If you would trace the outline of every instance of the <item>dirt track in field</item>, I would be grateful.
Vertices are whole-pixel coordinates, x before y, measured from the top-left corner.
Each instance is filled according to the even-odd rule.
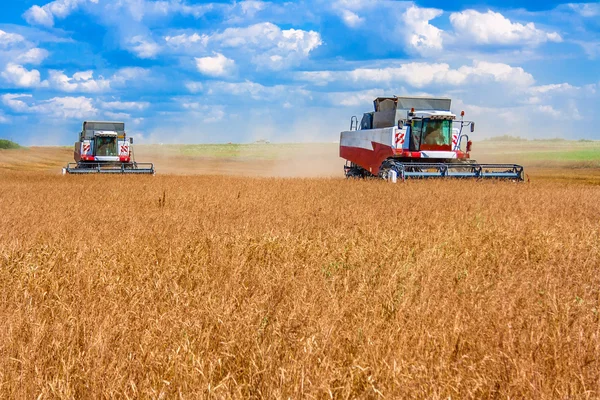
[[[339,157],[337,143],[325,144],[287,145],[281,144],[261,145],[252,151],[237,151],[229,156],[221,147],[219,152],[207,151],[197,153],[186,151],[185,146],[171,146],[149,145],[136,147],[136,160],[140,162],[154,162],[157,174],[178,175],[221,175],[255,177],[343,177],[344,160]],[[568,183],[572,182],[600,184],[600,161],[572,162],[554,161],[550,152],[546,159],[532,159],[528,154],[539,154],[539,150],[545,148],[538,143],[533,142],[519,145],[519,151],[511,155],[511,143],[484,143],[475,146],[472,157],[480,162],[495,163],[518,163],[525,166],[525,170],[529,179],[538,180],[548,180]],[[66,147],[33,147],[14,150],[0,150],[0,171],[36,171],[60,175],[62,167],[73,160],[73,150]],[[576,141],[571,146],[581,146]],[[568,142],[564,147],[569,148]]]

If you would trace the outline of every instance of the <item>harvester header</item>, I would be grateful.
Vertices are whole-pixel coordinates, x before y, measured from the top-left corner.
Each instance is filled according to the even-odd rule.
[[[387,180],[390,176],[404,178],[501,178],[515,180],[523,180],[523,167],[515,164],[480,164],[470,158],[472,143],[469,139],[468,133],[474,132],[475,122],[464,120],[464,111],[459,118],[451,112],[451,98],[415,97],[379,97],[374,100],[374,112],[365,112],[359,124],[357,116],[351,117],[350,130],[342,132],[340,136],[340,156],[346,160],[345,173],[347,177],[357,177],[378,176]]]

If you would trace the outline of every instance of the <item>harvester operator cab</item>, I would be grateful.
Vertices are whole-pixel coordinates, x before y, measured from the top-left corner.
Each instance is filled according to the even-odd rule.
[[[433,150],[439,150],[452,151],[452,121],[456,117],[448,112],[442,112],[435,111],[431,112],[418,112],[409,117],[410,125],[410,151]]]
[[[374,100],[374,112],[365,113],[359,125],[361,130],[386,128],[395,126],[405,134],[408,140],[405,149],[412,151],[453,151],[460,150],[462,139],[468,140],[468,136],[463,133],[463,127],[469,125],[472,133],[474,129],[474,123],[470,121],[463,121],[464,112],[460,114],[462,119],[458,120],[456,116],[450,112],[451,100],[446,98],[396,97],[379,97]],[[469,145],[467,151],[471,150]]]
[[[80,162],[129,162],[130,156],[129,144],[132,144],[127,140],[123,122],[97,121],[84,121],[79,140],[75,145],[75,161]]]
[[[112,133],[103,132],[95,135],[95,140],[96,156],[107,157],[114,157],[118,156],[117,147],[117,133],[112,134]]]
[[[92,145],[92,151],[95,156],[104,157],[119,157],[118,140],[120,139],[124,140],[125,136],[124,123],[120,122],[96,121],[87,121],[83,123],[81,135],[81,141],[89,141]]]

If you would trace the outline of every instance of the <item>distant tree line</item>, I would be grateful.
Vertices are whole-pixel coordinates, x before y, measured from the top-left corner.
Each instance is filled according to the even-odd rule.
[[[4,139],[0,139],[0,149],[17,149],[21,147],[18,143],[12,142],[14,141]]]

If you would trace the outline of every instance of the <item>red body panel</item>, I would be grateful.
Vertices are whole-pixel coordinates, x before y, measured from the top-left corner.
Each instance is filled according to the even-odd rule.
[[[421,158],[421,153],[417,151],[410,151],[399,149],[394,151],[394,155],[395,157],[408,158]]]
[[[420,146],[420,150],[425,151],[452,151],[452,146],[450,145],[444,145],[426,144],[422,143]]]
[[[379,174],[379,169],[383,162],[390,157],[411,159],[422,158],[422,153],[419,151],[410,151],[398,149],[375,142],[371,142],[373,147],[373,151],[359,147],[340,146],[340,157],[350,161],[360,166],[374,175]],[[470,159],[470,154],[460,151],[455,151],[456,155],[456,159],[461,160]],[[425,158],[421,161],[426,162],[429,158]]]
[[[340,157],[350,161],[360,166],[375,175],[378,174],[380,166],[385,159],[394,156],[394,148],[375,142],[371,142],[374,150],[370,150],[358,147],[354,147],[340,146]]]

